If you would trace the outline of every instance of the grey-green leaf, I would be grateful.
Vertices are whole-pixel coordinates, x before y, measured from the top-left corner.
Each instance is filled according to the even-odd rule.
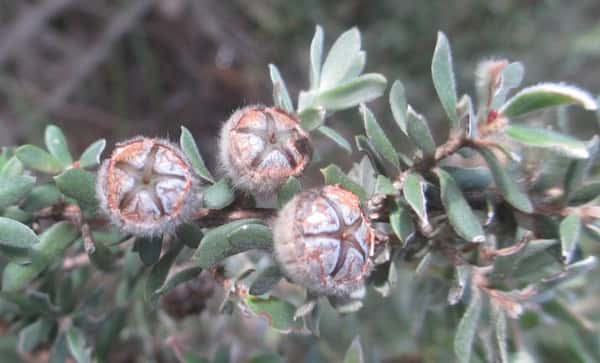
[[[323,125],[318,128],[319,132],[333,141],[340,147],[345,150],[349,153],[352,153],[352,148],[350,143],[341,135],[336,131],[326,126]]]
[[[314,35],[311,42],[310,49],[310,86],[311,90],[315,90],[319,88],[322,60],[324,37],[323,28],[317,24]]]
[[[214,209],[222,209],[228,206],[234,201],[235,197],[233,190],[226,179],[222,179],[210,187],[203,190],[203,206],[207,208]]]
[[[569,204],[578,205],[582,204],[587,203],[599,197],[600,195],[600,182],[591,182],[593,183],[586,184],[578,188],[572,195],[569,200]]]
[[[411,172],[405,178],[403,188],[403,194],[407,202],[419,218],[424,225],[429,225],[429,224],[426,206],[426,200],[424,192],[425,186],[425,182],[423,178],[419,173]]]
[[[176,232],[177,237],[187,246],[194,249],[197,248],[200,242],[204,235],[201,228],[197,224],[193,223],[183,223],[177,227]]]
[[[530,213],[533,212],[533,206],[526,193],[523,192],[514,177],[508,174],[505,167],[498,161],[492,151],[484,147],[478,148],[478,150],[484,158],[490,169],[493,178],[498,188],[499,188],[507,202],[511,204],[514,207],[526,213]]]
[[[334,87],[341,81],[348,71],[351,66],[354,59],[354,55],[360,51],[361,45],[361,38],[359,30],[356,28],[352,28],[339,36],[332,46],[324,62],[321,72],[319,90],[325,90]]]
[[[202,272],[202,268],[198,266],[190,266],[177,271],[177,272],[168,277],[168,279],[163,286],[156,290],[155,293],[160,295],[165,294],[173,290],[178,285],[191,280],[197,277]]]
[[[77,328],[73,326],[67,330],[66,335],[68,347],[71,354],[77,363],[91,363],[91,348],[86,348],[85,337],[82,331]]]
[[[397,168],[400,168],[400,164],[397,152],[392,144],[370,110],[363,104],[361,104],[360,109],[367,135],[377,151],[380,154],[393,165]]]
[[[344,363],[364,363],[365,359],[361,343],[358,336],[353,339],[353,340],[350,346],[345,355]]]
[[[407,125],[408,121],[407,117],[408,106],[406,98],[405,91],[404,87],[401,81],[397,80],[392,84],[389,97],[389,101],[393,116],[396,122],[402,131],[406,134],[407,132]]]
[[[275,105],[290,113],[294,113],[294,107],[285,83],[279,71],[275,65],[269,64],[270,77],[273,85],[273,97]]]
[[[317,105],[325,108],[331,111],[340,110],[350,108],[370,101],[381,96],[385,91],[387,83],[386,79],[382,75],[373,73],[368,73],[351,80],[338,85],[332,88],[318,93],[316,100]]]
[[[56,185],[63,194],[75,199],[83,209],[94,210],[98,204],[96,197],[95,186],[96,179],[94,174],[79,168],[72,168],[74,169],[69,169],[54,177]]]
[[[106,139],[99,139],[87,147],[81,155],[79,160],[79,164],[81,168],[91,168],[96,166],[100,164],[101,155],[105,148],[106,144]]]
[[[31,248],[40,241],[34,231],[27,226],[14,220],[2,217],[0,217],[0,249],[5,250],[19,250],[16,252],[23,252]]]
[[[325,168],[321,169],[321,173],[322,173],[325,179],[325,184],[332,185],[339,184],[346,189],[350,191],[359,197],[363,201],[367,200],[367,195],[365,191],[362,186],[352,180],[345,174],[342,171],[338,166],[332,164]]]
[[[32,189],[35,184],[36,178],[24,175],[12,176],[0,176],[0,210],[15,204],[26,196]]]
[[[46,146],[51,155],[53,155],[60,163],[63,167],[67,167],[72,165],[73,161],[71,153],[70,153],[66,139],[61,129],[54,125],[48,125],[46,128],[44,137]]]
[[[542,129],[519,125],[512,124],[507,126],[505,130],[506,135],[512,139],[527,146],[542,148],[551,150],[568,157],[583,159],[589,158],[589,154],[585,143],[572,137],[546,129]]]
[[[476,334],[477,328],[481,313],[482,307],[482,303],[479,291],[475,291],[471,296],[471,300],[456,330],[454,342],[454,350],[460,363],[469,363],[473,347],[474,339]]]
[[[376,180],[375,191],[376,194],[395,195],[397,191],[394,187],[392,181],[387,177],[383,175],[378,175]]]
[[[277,195],[278,207],[281,208],[299,192],[300,192],[302,187],[298,179],[291,175],[287,180],[281,187]]]
[[[590,156],[589,158],[582,160],[580,159],[576,160],[572,160],[565,175],[564,188],[564,199],[570,201],[571,197],[582,189],[581,186],[583,182],[588,176],[597,159],[600,142],[598,135],[595,135],[591,140],[587,142],[587,149]]]
[[[485,235],[483,229],[479,220],[465,199],[455,180],[448,173],[438,167],[435,171],[439,178],[441,189],[441,198],[449,220],[451,225],[459,236],[470,242],[485,242]]]
[[[405,246],[415,234],[415,227],[411,216],[409,212],[406,207],[400,204],[397,204],[392,211],[390,215],[390,224],[394,233],[400,240],[403,244]]]
[[[560,224],[559,230],[561,245],[561,253],[564,263],[569,264],[571,261],[581,234],[582,223],[579,217],[575,214],[571,214],[562,220]]]
[[[197,262],[200,267],[207,268],[216,264],[227,257],[252,249],[270,249],[272,246],[272,238],[270,229],[262,224],[262,221],[257,219],[245,219],[222,225],[207,232],[200,244],[193,257]]]
[[[492,98],[491,108],[496,109],[500,108],[503,103],[504,103],[509,92],[520,85],[523,79],[524,75],[524,66],[519,62],[514,62],[507,65],[502,71],[501,76],[500,74],[501,83]]]
[[[414,111],[411,106],[408,106],[407,121],[407,133],[410,139],[425,155],[430,156],[435,155],[436,145],[426,120],[423,116]]]
[[[197,174],[204,179],[210,182],[214,182],[214,179],[205,164],[200,153],[192,135],[190,131],[183,126],[181,127],[180,146],[181,148],[188,159],[192,167]]]
[[[303,129],[310,132],[318,128],[324,124],[326,111],[323,107],[310,107],[301,111],[298,115],[301,121],[301,125]]]
[[[547,83],[537,84],[523,89],[505,103],[499,110],[500,114],[510,118],[518,116],[548,107],[574,103],[579,105],[588,110],[597,110],[598,107],[596,102],[590,94],[576,87],[563,84]]]
[[[256,315],[266,319],[270,326],[274,329],[284,333],[299,332],[304,332],[303,323],[301,319],[295,320],[294,315],[296,307],[288,302],[274,297],[270,297],[266,299],[253,296],[247,296],[244,300],[250,311]]]
[[[161,254],[163,242],[163,236],[157,236],[155,237],[136,237],[134,244],[134,249],[138,252],[140,259],[144,265],[149,266],[156,264],[159,260]]]
[[[251,284],[249,292],[253,295],[262,295],[270,291],[283,277],[283,276],[278,266],[274,265],[268,267],[261,271]]]
[[[451,122],[451,126],[454,128],[458,127],[459,123],[458,115],[456,110],[457,100],[455,78],[452,63],[452,58],[450,46],[447,38],[444,33],[438,32],[437,40],[433,56],[431,68],[433,83],[441,103],[445,111]]]
[[[28,168],[48,174],[58,174],[63,168],[60,162],[52,155],[46,151],[34,145],[23,145],[15,150],[16,157]]]
[[[153,306],[155,306],[161,294],[156,291],[162,287],[167,277],[170,269],[184,245],[180,243],[175,243],[160,259],[153,267],[146,282],[145,291],[145,300]]]

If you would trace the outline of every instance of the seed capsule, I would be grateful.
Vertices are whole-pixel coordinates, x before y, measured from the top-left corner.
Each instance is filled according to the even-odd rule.
[[[220,158],[222,166],[239,189],[261,193],[265,193],[273,191],[286,181],[289,176],[295,176],[301,173],[310,161],[311,151],[308,135],[301,127],[297,118],[278,108],[258,106],[249,106],[234,113],[224,125],[221,132],[220,147]]]
[[[173,232],[176,226],[187,219],[192,212],[195,201],[194,194],[196,179],[188,162],[182,152],[166,140],[138,137],[133,139],[117,144],[110,158],[104,161],[98,173],[97,182],[97,194],[101,207],[116,225],[133,234],[150,236]]]
[[[316,293],[325,295],[346,296],[362,287],[365,279],[372,267],[370,252],[374,243],[375,233],[362,211],[358,197],[348,191],[337,186],[327,186],[322,188],[305,191],[294,197],[281,211],[274,225],[274,246],[276,259],[287,277],[294,282]]]

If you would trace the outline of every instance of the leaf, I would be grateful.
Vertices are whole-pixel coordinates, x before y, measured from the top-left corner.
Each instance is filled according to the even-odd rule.
[[[4,252],[8,252],[25,253],[40,241],[34,231],[27,226],[14,220],[2,217],[0,217],[0,249]]]
[[[364,135],[355,135],[355,142],[357,146],[358,151],[363,152],[368,158],[373,167],[381,174],[386,174],[386,170],[384,164],[383,159],[379,153],[375,148],[372,142]]]
[[[353,339],[353,340],[350,346],[345,355],[344,363],[364,363],[365,361],[364,355],[361,343],[358,336]]]
[[[44,185],[39,185],[34,187],[29,194],[25,200],[21,205],[22,209],[27,212],[35,212],[39,210],[53,205],[59,202],[62,198],[62,194],[54,184],[46,184]]]
[[[484,158],[490,169],[493,178],[498,188],[499,188],[507,202],[516,208],[526,213],[533,213],[533,207],[527,195],[523,192],[513,176],[509,175],[506,171],[504,166],[500,164],[500,163],[492,152],[488,149],[484,147],[477,149]]]
[[[462,298],[464,294],[465,287],[467,286],[469,277],[471,276],[471,265],[466,264],[455,266],[455,280],[449,291],[447,299],[450,305],[454,305],[458,303]]]
[[[275,65],[269,64],[270,77],[273,85],[273,96],[274,104],[278,107],[290,113],[294,113],[294,108],[293,103],[290,97],[286,86],[284,80],[283,80],[279,71]]]
[[[369,73],[360,76],[350,81],[345,82],[333,88],[318,93],[316,97],[316,102],[317,106],[321,106],[330,111],[340,110],[350,108],[373,100],[379,97],[384,93],[387,83],[386,79],[381,74]]]
[[[67,343],[70,353],[77,363],[87,363],[91,362],[91,348],[86,348],[85,336],[82,331],[72,325],[66,332]]]
[[[438,32],[437,40],[433,56],[431,68],[433,83],[441,103],[445,111],[451,122],[452,128],[457,128],[459,124],[458,114],[456,110],[457,100],[455,78],[452,63],[451,49],[447,38],[444,33]]]
[[[547,107],[574,103],[579,105],[588,110],[595,110],[598,108],[595,100],[590,94],[576,87],[563,84],[551,83],[544,83],[532,86],[523,89],[511,98],[500,108],[499,113],[509,118],[518,116]]]
[[[596,134],[591,140],[587,142],[587,149],[590,156],[589,158],[582,160],[572,160],[565,175],[564,190],[564,197],[568,202],[572,195],[580,190],[581,185],[588,175],[591,169],[596,161],[599,149],[600,139]]]
[[[214,184],[214,179],[205,164],[200,153],[192,135],[190,131],[183,126],[181,127],[180,144],[181,148],[184,153],[188,159],[194,171],[202,178]]]
[[[243,219],[220,226],[213,229],[206,233],[193,257],[197,262],[200,267],[208,268],[218,263],[225,258],[251,249],[270,249],[272,246],[272,240],[271,231],[258,219]]]
[[[24,171],[24,167],[20,160],[15,156],[13,156],[5,162],[0,169],[0,176],[11,177],[18,176],[22,175]]]
[[[461,190],[482,190],[487,188],[492,182],[492,177],[489,169],[483,167],[467,168],[449,166],[444,166],[440,167],[443,169],[452,176],[452,177],[456,182]]]
[[[325,120],[326,110],[322,107],[310,107],[301,111],[298,115],[301,121],[301,125],[303,129],[309,132],[317,129],[322,126]]]
[[[147,279],[145,287],[145,293],[144,295],[145,299],[150,305],[155,306],[160,296],[161,292],[158,291],[163,285],[168,275],[170,268],[175,261],[179,253],[183,249],[183,244],[179,243],[175,243],[160,259],[153,267]]]
[[[334,87],[341,81],[352,65],[354,54],[360,51],[361,45],[361,37],[358,29],[355,27],[341,34],[333,44],[326,58],[321,71],[319,90],[325,90]]]
[[[158,295],[162,295],[167,293],[171,291],[180,284],[184,283],[198,277],[202,271],[202,268],[198,266],[191,266],[178,271],[168,278],[164,285],[153,292]]]
[[[398,157],[397,152],[381,127],[378,123],[373,114],[364,104],[361,104],[360,111],[364,122],[365,132],[377,151],[379,153],[387,160],[398,169],[400,168],[400,163]]]
[[[278,207],[281,208],[294,197],[294,195],[301,191],[302,187],[298,179],[291,175],[287,180],[282,186],[279,190],[277,196]]]
[[[316,25],[315,32],[311,42],[310,49],[310,90],[318,89],[319,87],[321,71],[324,36],[322,26]]]
[[[145,266],[150,266],[156,264],[159,260],[161,253],[163,242],[163,236],[149,237],[143,237],[139,236],[141,237],[136,237],[134,244],[134,251],[138,252],[140,259]]]
[[[480,293],[475,290],[471,297],[471,300],[457,328],[454,341],[454,349],[460,363],[469,363],[477,328],[481,313],[482,307],[482,303]]]
[[[352,153],[352,148],[349,142],[341,135],[336,131],[328,127],[323,125],[318,128],[319,132],[333,141],[340,147],[347,151],[348,153]]]
[[[575,214],[571,214],[562,220],[559,229],[561,245],[561,253],[564,263],[569,264],[571,261],[581,234],[582,223],[579,217]]]
[[[397,191],[396,190],[393,185],[392,181],[387,177],[383,175],[378,175],[376,181],[375,192],[376,194],[395,195]]]
[[[81,155],[79,159],[79,166],[82,168],[91,168],[99,165],[101,159],[101,155],[105,148],[106,144],[106,139],[99,139],[87,147]]]
[[[459,236],[470,242],[485,242],[485,234],[479,220],[465,199],[455,180],[446,171],[436,167],[435,172],[439,178],[441,189],[441,198],[451,225]]]
[[[411,172],[405,177],[403,189],[403,194],[407,202],[419,218],[424,225],[428,226],[429,224],[426,206],[426,200],[424,192],[425,182],[422,176],[415,172]]]
[[[600,196],[600,182],[593,182],[582,186],[577,189],[569,199],[569,203],[573,205],[579,205],[590,202]]]
[[[98,204],[96,197],[96,177],[92,173],[79,168],[72,168],[74,169],[69,169],[54,177],[55,184],[63,194],[76,200],[83,209],[94,210],[97,208]]]
[[[194,249],[197,248],[204,235],[201,228],[197,224],[193,223],[183,223],[177,227],[176,232],[177,237],[187,246]]]
[[[244,301],[251,312],[256,315],[265,319],[272,328],[276,330],[284,333],[299,332],[303,332],[303,324],[302,319],[294,320],[295,306],[288,302],[274,297],[265,298],[261,298],[253,296],[249,296],[244,299]]]
[[[495,333],[496,343],[498,347],[500,359],[500,363],[508,363],[507,336],[507,325],[505,313],[501,310],[497,309],[495,316]]]
[[[46,151],[36,146],[30,145],[23,145],[15,150],[16,157],[28,168],[48,174],[58,174],[63,168],[60,162],[56,158]]]
[[[390,224],[392,229],[394,233],[400,240],[405,247],[415,234],[415,227],[411,216],[408,210],[404,206],[400,204],[396,204],[390,215]]]
[[[408,106],[408,115],[407,132],[410,139],[425,155],[430,156],[435,155],[436,145],[428,125],[424,117],[412,109],[412,107]]]
[[[416,276],[420,276],[424,274],[428,269],[431,264],[433,257],[433,253],[431,252],[427,252],[421,259],[415,270],[415,274]]]
[[[588,257],[575,263],[569,265],[565,268],[559,273],[551,276],[543,280],[540,285],[539,292],[546,292],[559,286],[560,285],[572,280],[594,269],[598,266],[598,261],[596,256],[588,256]]]
[[[41,344],[48,341],[53,325],[51,320],[41,318],[26,326],[19,332],[18,339],[18,352],[31,352]]]
[[[249,291],[251,295],[262,295],[270,291],[283,277],[283,276],[278,266],[273,265],[266,268],[262,271],[257,276],[252,283]]]
[[[66,139],[61,129],[54,125],[48,125],[45,130],[45,134],[44,137],[46,146],[51,155],[55,157],[63,167],[67,167],[73,165],[73,160],[67,144]]]
[[[12,176],[4,176],[0,175],[0,210],[15,204],[25,197],[32,189],[36,182],[36,178],[24,175]]]
[[[204,189],[202,193],[203,197],[203,203],[204,207],[212,209],[222,209],[228,206],[235,200],[235,196],[233,190],[226,179],[221,179],[221,180],[205,189]]]
[[[405,90],[403,85],[401,81],[397,80],[392,84],[389,97],[389,101],[392,112],[394,119],[402,131],[407,135],[407,129],[408,117],[407,113],[408,109],[408,106],[405,94]]]
[[[366,52],[361,50],[354,55],[351,65],[342,79],[341,79],[340,83],[353,80],[357,77],[363,72],[366,65]]]
[[[509,92],[520,85],[523,79],[524,75],[524,68],[521,62],[512,62],[507,65],[502,71],[500,76],[501,81],[494,95],[493,95],[491,107],[493,110],[500,108],[503,103],[504,103]]]
[[[342,172],[342,170],[336,165],[332,164],[320,170],[323,175],[325,180],[325,184],[332,185],[339,184],[346,189],[358,196],[361,201],[365,201],[367,199],[367,195],[365,191],[362,186],[352,180]]]
[[[546,129],[540,129],[515,124],[506,126],[505,132],[508,137],[518,142],[528,146],[542,148],[551,150],[565,156],[580,159],[585,159],[590,157],[585,143],[572,137]]]

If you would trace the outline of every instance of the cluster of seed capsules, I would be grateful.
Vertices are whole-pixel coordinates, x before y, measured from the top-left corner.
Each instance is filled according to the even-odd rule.
[[[372,268],[372,254],[375,237],[374,230],[362,210],[359,197],[341,187],[332,185],[300,192],[283,207],[273,223],[274,256],[282,271],[288,279],[316,294],[331,296],[348,296],[363,287],[365,280]],[[154,236],[173,233],[178,225],[192,220],[195,212],[201,205],[198,197],[201,185],[184,153],[176,146],[163,139],[138,137],[117,144],[110,158],[104,161],[98,173],[97,190],[101,208],[120,229],[135,235]],[[276,107],[250,106],[235,112],[223,126],[220,136],[219,157],[222,169],[238,190],[264,195],[275,192],[290,176],[298,176],[304,171],[311,159],[312,150],[308,133],[303,130],[297,117]]]

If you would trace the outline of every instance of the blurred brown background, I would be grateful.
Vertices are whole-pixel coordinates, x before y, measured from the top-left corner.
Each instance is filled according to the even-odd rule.
[[[102,136],[112,142],[138,134],[178,137],[180,123],[192,129],[210,166],[214,166],[212,159],[218,126],[235,108],[252,103],[269,103],[271,98],[267,64],[272,62],[278,65],[293,95],[307,85],[308,48],[315,24],[323,24],[328,45],[344,29],[356,25],[363,31],[363,45],[369,56],[367,71],[383,72],[391,80],[400,77],[407,85],[409,100],[435,121],[441,108],[431,106],[434,95],[429,74],[429,66],[437,29],[445,30],[452,43],[460,91],[472,91],[473,70],[477,61],[486,56],[503,56],[524,61],[527,71],[526,84],[542,80],[568,80],[591,90],[600,90],[600,77],[594,77],[600,63],[600,1],[541,1],[475,0],[404,2],[391,0],[307,1],[267,0],[254,1],[180,0],[0,0],[0,146],[40,141],[44,125],[52,121],[64,127],[76,152]],[[349,137],[359,124],[353,111],[337,116],[332,125]],[[383,119],[389,118],[383,99],[374,106]]]

